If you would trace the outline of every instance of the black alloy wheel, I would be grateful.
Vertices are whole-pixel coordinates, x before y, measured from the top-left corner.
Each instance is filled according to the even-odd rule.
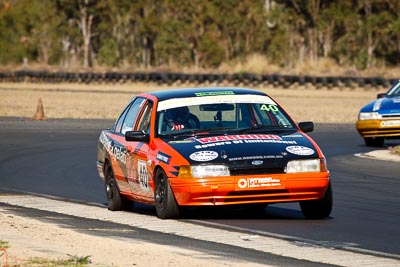
[[[117,183],[115,179],[113,170],[109,163],[105,167],[105,186],[107,201],[108,209],[112,211],[117,211],[124,210],[128,209],[131,204],[132,204],[131,201],[127,200],[125,197],[121,196]]]
[[[176,201],[166,175],[162,169],[158,169],[156,172],[155,181],[155,205],[157,217],[161,219],[173,219],[179,217],[179,207]]]

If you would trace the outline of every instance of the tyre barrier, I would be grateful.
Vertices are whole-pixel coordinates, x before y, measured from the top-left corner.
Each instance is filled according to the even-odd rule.
[[[161,85],[185,84],[208,85],[232,84],[236,86],[268,86],[288,88],[293,88],[301,86],[312,87],[317,89],[324,88],[355,88],[359,87],[364,88],[377,88],[387,89],[399,79],[376,77],[360,77],[338,76],[312,76],[306,75],[302,76],[296,75],[266,74],[261,75],[247,72],[230,74],[209,74],[199,73],[195,74],[171,72],[106,72],[102,73],[98,72],[56,72],[23,70],[11,72],[11,71],[0,72],[0,82],[22,82],[45,83],[59,83],[63,82],[72,83],[83,83],[87,84],[96,83],[124,83],[129,82],[133,83],[137,82],[148,83],[152,82]]]

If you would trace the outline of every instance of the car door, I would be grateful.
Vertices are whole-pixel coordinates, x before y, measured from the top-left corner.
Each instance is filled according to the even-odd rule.
[[[135,123],[139,115],[142,108],[146,102],[146,98],[135,98],[128,106],[117,121],[113,132],[113,136],[111,146],[111,160],[115,177],[118,184],[119,189],[122,194],[133,194],[130,184],[134,183],[128,179],[131,176],[130,173],[133,172],[131,154],[126,148],[125,133],[127,131],[132,131]]]
[[[148,157],[149,148],[149,144],[145,142],[131,142],[126,142],[126,148],[129,154],[128,158],[130,171],[128,173],[128,178],[129,184],[134,195],[142,201],[152,203],[154,198],[152,179],[152,169],[151,162]],[[142,106],[137,119],[132,130],[150,134],[150,128],[153,105],[151,101],[147,100]]]

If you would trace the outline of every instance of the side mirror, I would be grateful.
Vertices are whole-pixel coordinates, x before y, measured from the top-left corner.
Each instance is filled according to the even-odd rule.
[[[384,98],[386,94],[387,93],[381,93],[377,94],[377,99]]]
[[[298,124],[301,130],[306,133],[307,132],[312,132],[314,129],[314,123],[310,121],[306,121],[308,122],[301,122]]]
[[[149,140],[149,135],[140,131],[127,131],[125,134],[125,139],[126,141],[139,142],[148,142]]]

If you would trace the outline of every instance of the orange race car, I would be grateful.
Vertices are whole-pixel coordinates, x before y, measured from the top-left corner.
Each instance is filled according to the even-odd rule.
[[[318,146],[305,132],[313,131],[313,122],[302,122],[297,125],[277,102],[263,92],[242,88],[192,88],[168,90],[140,94],[133,98],[116,121],[112,128],[101,132],[98,143],[97,169],[105,184],[109,210],[119,210],[127,208],[133,201],[155,205],[157,216],[163,219],[179,217],[180,207],[187,206],[248,204],[255,205],[284,202],[299,202],[302,211],[306,218],[323,218],[330,215],[332,207],[332,190],[325,157]]]

